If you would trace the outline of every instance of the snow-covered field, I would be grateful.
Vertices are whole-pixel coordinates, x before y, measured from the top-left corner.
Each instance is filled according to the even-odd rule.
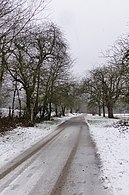
[[[0,135],[0,167],[1,167],[18,155],[23,152],[27,149],[46,136],[56,129],[57,126],[68,119],[77,115],[71,115],[69,114],[68,116],[60,118],[56,118],[54,121],[46,122],[39,124],[38,124],[34,127],[26,127],[28,128],[19,127],[11,131],[6,132],[6,134],[4,135]]]
[[[125,129],[121,130],[118,126],[118,128],[114,128],[112,124],[118,121],[118,119],[110,119],[97,116],[86,115],[86,122],[87,120],[90,128],[90,131],[92,138],[96,145],[97,153],[99,157],[101,162],[100,166],[101,174],[101,178],[104,183],[105,187],[106,189],[107,187],[111,189],[113,195],[129,195],[129,130],[125,128]],[[119,117],[124,118],[124,119],[129,118],[129,115],[119,115]]]

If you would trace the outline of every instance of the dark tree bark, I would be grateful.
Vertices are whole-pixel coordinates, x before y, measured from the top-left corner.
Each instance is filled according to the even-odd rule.
[[[11,107],[9,105],[9,117],[11,117]]]
[[[113,113],[113,108],[112,104],[109,103],[107,107],[108,109],[108,118],[114,118]]]
[[[98,112],[99,116],[101,116],[101,106],[99,101],[98,106],[98,110],[99,114]]]
[[[103,113],[103,117],[105,117],[105,105],[104,100],[102,105]]]
[[[31,97],[28,92],[27,94],[26,92],[26,116],[27,120],[29,120],[30,122],[31,118]]]
[[[16,91],[18,90],[16,89],[16,85],[14,90],[14,93],[13,93],[13,101],[12,101],[12,117],[14,117],[14,110],[15,110],[15,97],[16,97]],[[17,84],[16,84],[17,85]]]
[[[65,106],[61,106],[62,110],[62,115],[65,116]]]
[[[48,116],[48,120],[51,120],[51,115],[52,109],[51,102],[49,102],[49,107]]]
[[[21,102],[20,95],[18,87],[17,88],[17,93],[19,105],[19,119],[22,115],[22,107]]]

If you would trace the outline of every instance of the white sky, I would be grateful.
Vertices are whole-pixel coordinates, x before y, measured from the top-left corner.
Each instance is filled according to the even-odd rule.
[[[77,73],[83,74],[84,71],[90,69],[97,64],[99,64],[102,62],[102,58],[99,57],[101,51],[104,51],[109,48],[109,46],[113,45],[116,40],[119,36],[128,32],[129,30],[129,0],[52,0],[49,6],[48,11],[50,15],[49,16],[62,30],[65,36],[69,43],[71,50],[72,57],[77,60],[74,66],[74,72]]]

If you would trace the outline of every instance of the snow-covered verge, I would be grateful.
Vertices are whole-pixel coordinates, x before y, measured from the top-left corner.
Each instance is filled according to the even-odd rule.
[[[54,120],[38,124],[34,127],[26,127],[28,128],[19,127],[11,131],[7,131],[4,135],[0,135],[0,167],[1,167],[24,151],[29,148],[36,143],[56,129],[57,126],[63,122],[73,117],[77,116],[76,114],[72,115],[73,114],[70,114],[65,117],[59,118],[55,118]]]
[[[105,188],[110,188],[113,195],[129,195],[129,131],[128,129],[123,131],[121,129],[113,127],[113,123],[118,121],[118,119],[110,119],[97,116],[86,115],[86,121],[88,122],[90,130],[91,136],[96,145],[97,153],[100,159],[101,164],[100,165],[101,174],[101,178],[104,183]],[[124,118],[129,117],[127,114],[127,116],[123,115],[122,115],[118,117]]]

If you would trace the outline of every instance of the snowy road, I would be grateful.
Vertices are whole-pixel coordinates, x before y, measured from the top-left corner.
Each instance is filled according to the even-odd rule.
[[[88,128],[85,122],[83,117],[77,117],[70,120],[60,127],[56,133],[52,139],[52,137],[48,140],[44,144],[39,147],[39,150],[33,150],[37,153],[31,151],[32,155],[23,162],[12,171],[3,177],[0,182],[0,195],[27,195],[66,195],[111,195],[107,190],[103,188],[99,181],[99,173],[98,166],[99,162],[95,154],[95,147],[90,138]]]

